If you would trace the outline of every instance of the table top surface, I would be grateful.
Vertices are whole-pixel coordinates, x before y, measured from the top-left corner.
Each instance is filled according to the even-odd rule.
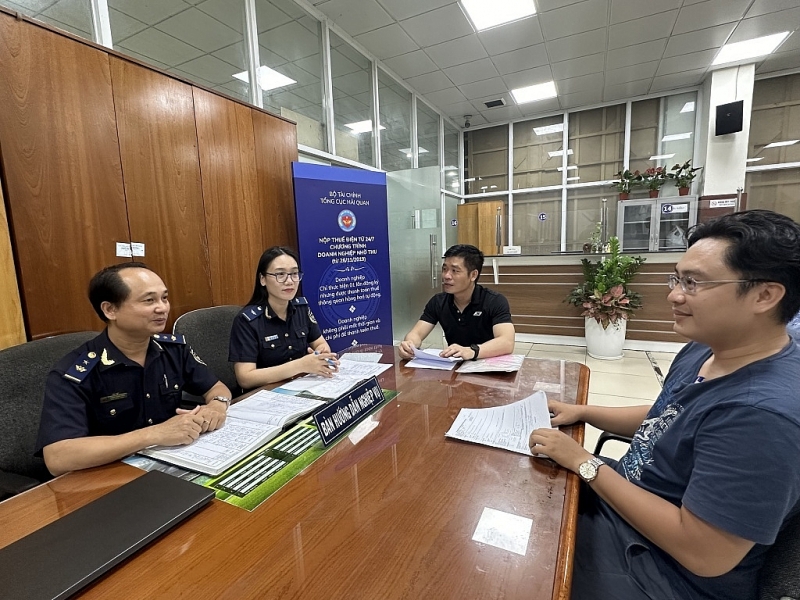
[[[550,461],[444,437],[460,408],[484,408],[509,404],[543,388],[551,400],[586,402],[589,371],[582,363],[526,359],[520,372],[505,374],[471,374],[406,368],[393,347],[364,347],[365,351],[383,351],[383,362],[396,361],[379,379],[383,389],[396,389],[400,394],[369,417],[371,430],[364,436],[348,435],[251,513],[217,500],[82,591],[84,598],[314,598],[401,599],[438,598],[569,599],[579,479]],[[126,464],[115,464],[68,474],[0,504],[0,548],[5,546],[144,473]],[[533,521],[525,556],[471,539],[485,507],[529,518]],[[578,426],[565,430],[582,443],[583,427]],[[107,525],[112,536],[114,522]]]

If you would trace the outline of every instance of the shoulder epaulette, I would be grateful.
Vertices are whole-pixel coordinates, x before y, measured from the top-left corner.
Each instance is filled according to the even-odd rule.
[[[185,336],[178,334],[154,334],[153,337],[154,340],[161,343],[167,343],[186,344]]]
[[[254,305],[246,307],[242,314],[248,321],[252,321],[257,318],[263,314],[263,307]]]
[[[292,300],[292,303],[299,306],[302,305],[307,305],[308,303],[307,299],[304,297],[297,297]]]
[[[67,371],[63,377],[76,383],[82,383],[85,378],[96,365],[100,359],[96,352],[92,351],[87,351],[80,355],[75,362]]]

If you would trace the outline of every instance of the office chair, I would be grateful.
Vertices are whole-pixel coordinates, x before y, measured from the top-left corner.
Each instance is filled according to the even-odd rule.
[[[53,366],[69,352],[96,336],[97,332],[86,331],[55,336],[21,344],[0,351],[0,409],[4,417],[0,421],[0,500],[22,492],[52,478],[41,459],[33,456],[37,437],[47,375]]]
[[[173,333],[184,335],[187,341],[209,368],[231,391],[235,396],[239,390],[232,364],[228,362],[229,343],[231,328],[235,317],[241,311],[241,307],[232,305],[225,305],[194,310],[180,316],[176,321],[173,328]],[[196,402],[202,402],[199,398],[184,394],[184,399]]]

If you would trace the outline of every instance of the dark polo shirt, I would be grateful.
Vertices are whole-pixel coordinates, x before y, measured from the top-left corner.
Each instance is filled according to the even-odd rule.
[[[438,293],[430,299],[425,308],[420,320],[433,324],[440,323],[444,332],[448,344],[456,344],[467,347],[473,344],[482,344],[494,338],[493,327],[498,324],[512,323],[511,315],[507,299],[501,294],[476,284],[469,304],[462,313],[456,307],[453,295],[448,293]]]

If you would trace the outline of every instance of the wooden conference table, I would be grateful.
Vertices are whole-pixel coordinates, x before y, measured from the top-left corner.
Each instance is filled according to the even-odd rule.
[[[397,359],[395,348],[382,346],[384,361],[396,361],[379,379],[385,389],[397,389],[401,394],[371,416],[373,429],[363,438],[346,437],[251,513],[218,500],[102,577],[80,594],[81,598],[210,598],[353,599],[357,600],[475,598],[569,599],[579,479],[549,461],[443,437],[461,407],[481,408],[506,404],[529,396],[537,385],[552,399],[583,403],[587,398],[589,370],[580,363],[526,359],[519,373],[468,375],[454,372],[410,369]],[[133,467],[117,462],[109,466],[68,474],[0,504],[0,548],[5,546],[144,473]],[[471,540],[485,506],[533,520],[525,556]],[[571,435],[582,442],[583,426],[575,426]]]

